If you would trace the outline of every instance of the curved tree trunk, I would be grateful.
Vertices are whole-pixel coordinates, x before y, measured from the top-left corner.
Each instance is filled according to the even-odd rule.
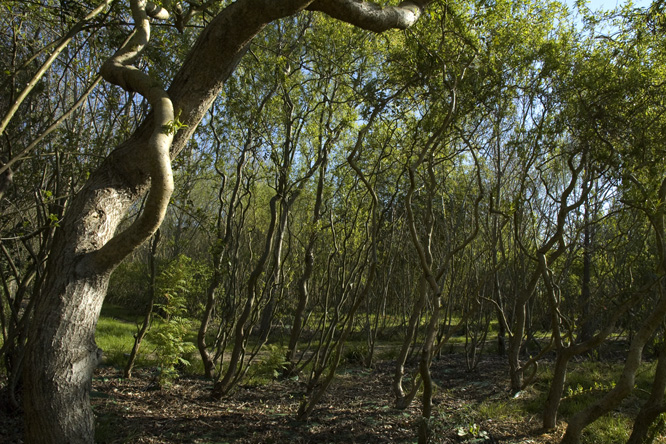
[[[429,423],[432,413],[433,382],[431,376],[430,367],[433,355],[434,344],[439,325],[439,321],[441,309],[442,299],[441,295],[437,294],[433,301],[434,305],[428,326],[419,364],[419,373],[423,384],[422,403],[422,413],[419,425],[418,438],[419,444],[428,444],[431,432]]]
[[[414,304],[409,320],[408,326],[396,363],[392,385],[393,392],[396,399],[395,406],[398,409],[406,409],[412,401],[416,394],[421,382],[413,379],[412,386],[408,393],[405,393],[403,386],[403,380],[405,372],[405,367],[412,342],[417,333],[421,314],[426,302],[429,288],[425,276],[421,275],[419,282],[419,295]]]
[[[111,272],[120,261],[154,233],[163,219],[173,187],[169,155],[173,134],[163,130],[162,126],[174,118],[172,104],[165,92],[147,76],[130,64],[148,42],[150,33],[145,1],[134,0],[131,6],[137,30],[126,47],[121,48],[101,69],[108,80],[125,88],[140,92],[153,106],[152,125],[143,125],[144,144],[129,153],[141,153],[144,157],[128,154],[126,159],[121,156],[111,156],[74,200],[61,229],[56,232],[51,258],[47,266],[44,292],[38,298],[34,316],[35,326],[28,339],[24,377],[26,386],[24,403],[27,442],[91,442],[94,437],[94,419],[89,403],[92,373],[101,356],[94,340],[94,333]],[[130,204],[146,189],[150,190],[142,213],[127,229],[116,235],[115,231]],[[120,159],[134,161],[127,165],[133,169],[124,177],[120,174]],[[126,188],[127,179],[133,179],[138,186]],[[149,188],[145,184],[147,175],[153,177]]]
[[[314,271],[315,251],[315,246],[319,236],[318,225],[323,216],[322,205],[323,207],[323,192],[327,173],[329,141],[320,146],[320,157],[322,160],[319,168],[319,172],[311,225],[314,227],[310,233],[308,243],[303,254],[303,270],[297,282],[298,296],[298,301],[294,312],[293,323],[291,330],[285,359],[286,363],[284,374],[287,377],[294,376],[298,371],[298,361],[297,357],[298,345],[303,331],[304,325],[307,319],[306,310],[309,299],[309,282]]]
[[[24,375],[25,383],[24,402],[27,443],[91,443],[94,439],[94,419],[89,402],[92,373],[99,360],[99,354],[94,339],[96,324],[112,270],[133,248],[129,242],[110,242],[120,221],[131,205],[148,189],[153,160],[147,147],[152,136],[155,117],[152,113],[130,139],[111,154],[74,199],[56,235],[46,274],[45,290],[39,297],[35,308],[34,327],[29,337]],[[172,156],[180,151],[221,87],[247,49],[247,41],[281,13],[289,15],[298,11],[298,7],[293,9],[267,8],[259,15],[248,4],[239,2],[230,6],[205,30],[190,57],[173,83],[169,93],[176,107],[181,110],[181,121],[189,127],[177,134],[172,147]],[[153,232],[147,232],[131,241],[140,243]],[[300,8],[309,2],[302,2]]]
[[[149,287],[150,298],[141,327],[135,335],[135,339],[134,344],[127,361],[123,374],[124,378],[131,378],[136,358],[138,354],[141,344],[151,325],[152,314],[156,299],[156,288],[157,268],[156,253],[160,238],[160,229],[154,235],[151,246],[150,265],[150,289]]]
[[[666,412],[666,404],[664,401],[666,390],[666,345],[662,345],[659,356],[652,389],[649,398],[637,414],[632,433],[626,444],[647,444],[652,442],[654,437],[649,436],[649,432],[652,425],[662,413]]]
[[[47,266],[44,290],[36,302],[33,326],[28,341],[24,376],[25,382],[24,401],[26,432],[25,442],[75,443],[92,442],[94,420],[89,404],[89,395],[92,373],[99,360],[99,354],[94,339],[94,332],[112,267],[97,268],[88,264],[91,253],[96,251],[111,238],[123,214],[146,187],[139,182],[137,187],[120,186],[119,172],[112,157],[94,176],[75,199],[55,236],[52,252]]]
[[[183,128],[169,141],[171,158],[180,152],[248,48],[249,42],[269,23],[280,18],[293,15],[307,7],[377,32],[393,28],[406,28],[415,23],[427,2],[410,1],[384,9],[356,1],[268,0],[240,0],[230,4],[202,31],[166,94],[158,86],[130,64],[148,40],[145,0],[132,2],[134,16],[137,4],[144,10],[137,41],[132,41],[105,65],[105,77],[114,83],[152,97],[153,111],[128,141],[117,148],[90,177],[86,185],[74,198],[55,236],[53,249],[46,271],[45,291],[39,296],[35,309],[35,328],[31,331],[26,351],[24,403],[25,411],[26,443],[92,443],[94,439],[94,420],[89,401],[92,373],[99,359],[94,333],[111,272],[129,254],[158,228],[171,192],[165,172],[170,173],[164,139],[169,136],[166,124],[174,124],[174,117],[164,112],[165,107],[175,109]],[[141,218],[127,230],[115,235],[116,228],[133,203],[150,188],[148,202]]]
[[[655,268],[659,276],[657,284],[657,290],[659,298],[653,309],[632,339],[625,363],[623,372],[614,388],[601,399],[590,406],[574,415],[570,420],[565,434],[562,440],[562,444],[578,444],[584,428],[619,405],[622,400],[631,393],[634,387],[636,373],[641,363],[644,346],[666,316],[666,288],[664,284],[664,277],[666,270],[666,178],[663,178],[658,192],[659,202],[653,212],[646,214],[654,230],[657,255],[659,260]],[[661,400],[663,400],[663,389],[658,385],[662,383],[656,377],[652,392],[661,390]],[[648,401],[648,410],[652,401]]]
[[[265,269],[267,262],[273,251],[274,243],[274,239],[277,223],[277,211],[276,206],[279,199],[279,195],[274,195],[269,202],[271,218],[264,245],[264,250],[248,279],[247,290],[247,297],[244,308],[236,322],[234,337],[234,343],[229,363],[222,379],[215,382],[212,393],[212,395],[215,399],[219,399],[227,394],[234,386],[242,373],[246,345],[252,328],[248,321],[249,321],[253,312],[258,293],[259,280]]]
[[[236,176],[230,199],[226,208],[226,217],[224,209],[223,194],[227,180],[226,175],[218,171],[222,178],[222,182],[218,194],[219,203],[216,226],[216,242],[212,249],[213,275],[206,291],[206,303],[197,336],[197,344],[204,366],[205,376],[210,379],[214,379],[215,365],[214,353],[209,353],[206,338],[208,328],[212,319],[216,303],[216,293],[223,280],[223,260],[228,254],[228,250],[232,235],[232,225],[235,218],[240,186],[243,180],[243,169],[247,160],[247,153],[253,139],[250,133],[236,165]]]
[[[311,394],[309,397],[304,397],[299,407],[296,419],[303,420],[307,419],[328,389],[336,374],[337,369],[339,365],[346,340],[352,332],[354,327],[354,318],[358,309],[370,290],[376,275],[377,262],[373,260],[370,264],[366,282],[361,292],[356,295],[356,300],[349,311],[346,323],[340,336],[334,345],[335,349],[326,369],[326,376]]]
[[[666,295],[662,292],[659,301],[654,310],[634,337],[631,344],[622,374],[615,387],[601,399],[585,409],[579,412],[569,419],[566,432],[562,440],[562,444],[579,444],[583,429],[596,420],[618,406],[623,399],[630,394],[634,387],[636,372],[640,365],[643,348],[650,337],[666,316]]]
[[[555,364],[553,378],[551,382],[547,399],[544,407],[543,420],[543,427],[547,430],[555,428],[557,420],[557,414],[566,380],[567,370],[567,365],[572,355],[565,348],[557,351],[557,356]]]
[[[587,341],[565,347],[559,333],[559,323],[555,322],[553,326],[555,339],[557,350],[557,356],[553,375],[543,413],[543,428],[547,430],[555,428],[557,421],[557,414],[566,380],[567,370],[567,366],[572,357],[578,355],[585,353],[597,347],[612,333],[618,320],[639,300],[642,295],[642,291],[637,291],[632,297],[615,310],[612,316],[606,322],[607,326],[595,335],[590,337]],[[556,317],[557,310],[554,303],[551,309]]]
[[[206,303],[200,324],[197,336],[197,345],[204,367],[204,373],[207,379],[214,379],[215,363],[213,357],[208,350],[208,346],[206,342],[206,335],[212,318],[216,300],[215,294],[221,282],[221,273],[219,269],[220,263],[218,253],[214,253],[216,257],[212,260],[214,265],[213,276],[206,292]]]
[[[523,388],[523,368],[520,359],[520,350],[522,346],[525,327],[526,309],[526,304],[520,304],[516,308],[512,326],[511,334],[508,343],[508,359],[510,375],[510,385],[512,393],[517,393]]]

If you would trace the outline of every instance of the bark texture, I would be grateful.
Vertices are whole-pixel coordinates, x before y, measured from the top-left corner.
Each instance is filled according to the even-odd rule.
[[[168,176],[156,177],[170,172],[168,161],[180,152],[248,48],[249,43],[268,23],[297,13],[310,5],[313,0],[239,0],[226,7],[201,33],[165,95],[157,89],[140,93],[155,96],[154,110],[129,139],[113,151],[74,198],[55,236],[53,250],[47,266],[44,290],[37,300],[33,329],[29,338],[24,376],[25,380],[24,402],[26,422],[25,443],[92,443],[94,439],[94,419],[89,403],[92,373],[101,356],[94,340],[94,333],[111,272],[124,257],[153,234],[159,226],[170,193]],[[384,19],[395,12],[415,14],[414,3],[387,9],[377,8],[361,2],[351,2],[358,10],[352,15],[339,8],[335,12],[322,6],[321,10],[337,18],[378,31],[398,26],[398,21]],[[117,68],[130,68],[133,58],[130,49],[117,53],[105,68],[110,81],[133,91],[142,74],[133,68],[120,72]],[[116,236],[116,229],[132,204],[150,189],[150,203],[137,226]],[[174,136],[167,153],[155,149],[156,140],[168,136],[160,125],[168,116],[169,104],[180,116],[180,121],[186,126]],[[147,8],[146,1],[136,1],[143,9],[143,13],[164,18],[163,12]],[[350,3],[341,0],[329,2],[342,7]],[[134,14],[140,29],[146,20]]]
[[[557,352],[557,356],[547,399],[544,406],[543,421],[543,428],[547,430],[555,428],[557,421],[557,414],[566,382],[567,368],[568,363],[574,356],[583,354],[599,346],[613,331],[618,320],[637,302],[644,293],[638,290],[632,298],[628,300],[615,310],[615,313],[606,322],[606,327],[584,342],[572,345],[565,346],[561,336],[557,330],[556,333],[555,344]],[[558,325],[553,328],[560,328]],[[555,314],[558,310],[553,310]]]
[[[654,331],[663,320],[666,313],[666,295],[662,295],[654,311],[645,322],[632,341],[627,357],[623,372],[615,387],[601,399],[585,409],[576,414],[568,420],[568,426],[561,444],[579,444],[583,429],[619,405],[622,400],[630,394],[634,387],[636,373],[640,365],[643,348]]]
[[[627,444],[641,444],[653,442],[655,436],[651,436],[650,429],[662,413],[666,412],[666,402],[664,401],[666,392],[666,344],[664,344],[660,351],[656,370],[650,397],[642,407],[637,415],[632,432]]]
[[[562,440],[562,444],[578,444],[585,427],[617,407],[623,399],[629,395],[634,388],[636,373],[641,363],[643,350],[647,342],[666,317],[666,288],[664,284],[666,269],[666,178],[663,178],[658,191],[658,205],[647,215],[654,230],[658,262],[655,270],[658,276],[657,291],[659,298],[651,312],[633,338],[628,351],[623,371],[615,387],[602,398],[585,409],[579,412],[569,419],[566,432]],[[657,374],[652,392],[661,390],[659,376]],[[648,401],[648,408],[652,401]]]

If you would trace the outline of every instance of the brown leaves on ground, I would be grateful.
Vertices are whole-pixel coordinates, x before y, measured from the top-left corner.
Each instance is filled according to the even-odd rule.
[[[226,399],[215,401],[210,398],[210,382],[202,379],[181,379],[169,390],[152,390],[152,377],[148,371],[140,372],[131,380],[120,379],[115,369],[99,369],[94,380],[93,405],[98,421],[98,443],[332,443],[416,443],[416,431],[420,415],[420,402],[417,398],[407,410],[394,409],[390,386],[393,368],[390,362],[384,362],[372,369],[350,367],[342,369],[329,391],[308,421],[296,421],[296,411],[305,392],[305,386],[297,380],[281,380],[258,386],[240,386]],[[468,372],[461,355],[446,355],[433,363],[432,371],[437,390],[433,400],[436,414],[432,419],[433,443],[495,442],[500,443],[542,443],[559,442],[564,428],[549,434],[539,432],[539,417],[503,416],[499,418],[480,418],[478,406],[489,399],[512,402],[506,383],[507,370],[503,360],[492,357],[485,358],[475,372]]]

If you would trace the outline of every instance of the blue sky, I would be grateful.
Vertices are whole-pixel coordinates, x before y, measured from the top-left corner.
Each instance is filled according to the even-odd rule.
[[[625,0],[587,0],[587,6],[593,11],[614,9],[617,6],[623,5],[628,2]],[[570,6],[570,10],[574,15],[574,22],[578,25],[580,25],[580,20],[576,13],[575,6],[577,0],[561,0]],[[652,0],[632,0],[633,5],[636,7],[648,7],[652,4]]]
[[[623,0],[589,0],[588,5],[592,10],[605,9],[611,9],[618,5],[624,4],[626,2]],[[634,0],[633,2],[635,6],[641,7],[645,7],[651,5],[651,0]],[[575,4],[575,0],[565,0],[568,4],[573,6]]]

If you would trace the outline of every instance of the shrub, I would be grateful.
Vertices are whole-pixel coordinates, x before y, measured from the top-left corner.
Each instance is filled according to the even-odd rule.
[[[265,357],[250,367],[248,371],[248,384],[253,385],[261,385],[278,378],[283,372],[285,370],[288,363],[285,359],[286,353],[285,347],[272,344],[265,347]]]
[[[184,359],[186,355],[196,350],[194,344],[185,340],[185,336],[189,333],[191,321],[184,316],[188,312],[186,297],[191,290],[190,282],[195,278],[187,273],[188,265],[192,261],[185,256],[179,256],[179,259],[175,261],[160,274],[157,285],[161,302],[156,305],[158,313],[158,319],[155,326],[149,334],[149,340],[155,344],[155,352],[157,356],[158,372],[158,382],[161,387],[169,387],[178,376],[176,366],[181,365],[190,366],[189,360]]]

